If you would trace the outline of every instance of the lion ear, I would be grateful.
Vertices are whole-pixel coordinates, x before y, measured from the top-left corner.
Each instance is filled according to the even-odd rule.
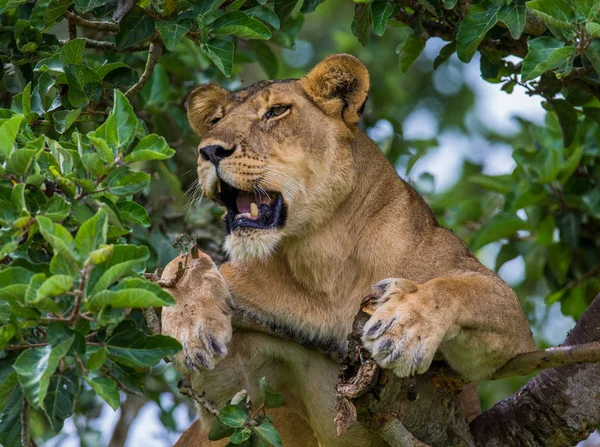
[[[368,94],[370,84],[368,71],[362,62],[354,56],[347,54],[336,54],[328,57],[314,67],[312,71],[300,81],[305,91],[326,113],[339,116],[340,112],[345,122],[350,125],[355,125],[360,120]]]
[[[211,125],[211,121],[215,116],[219,116],[220,109],[225,107],[229,100],[230,94],[227,90],[215,84],[204,84],[192,91],[187,100],[187,115],[191,126],[198,135],[201,136],[208,131]]]

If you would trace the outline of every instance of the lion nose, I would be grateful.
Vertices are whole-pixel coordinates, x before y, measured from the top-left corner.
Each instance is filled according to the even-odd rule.
[[[219,145],[211,145],[200,148],[200,154],[204,160],[210,160],[216,167],[223,158],[226,158],[233,154],[235,147],[231,149],[226,149]]]

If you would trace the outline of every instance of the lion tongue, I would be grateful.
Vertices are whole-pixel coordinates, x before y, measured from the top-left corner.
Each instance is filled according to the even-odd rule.
[[[236,202],[238,213],[251,213],[251,209],[252,203],[256,203],[257,205],[267,203],[269,197],[267,196],[260,195],[260,197],[256,197],[253,193],[246,192],[241,190],[237,195]]]

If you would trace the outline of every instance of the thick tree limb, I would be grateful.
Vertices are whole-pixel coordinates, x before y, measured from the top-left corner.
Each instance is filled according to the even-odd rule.
[[[600,422],[600,362],[591,364],[574,364],[542,371],[514,395],[500,402],[477,418],[471,424],[471,430],[478,445],[490,447],[551,445],[557,447],[574,445],[587,438]],[[565,348],[569,345],[587,346],[600,340],[600,295],[598,295],[565,340]]]

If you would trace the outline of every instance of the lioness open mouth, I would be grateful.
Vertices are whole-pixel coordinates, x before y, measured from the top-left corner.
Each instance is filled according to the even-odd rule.
[[[216,195],[218,199],[227,209],[227,213],[225,217],[226,232],[229,233],[238,228],[270,229],[284,226],[286,215],[286,206],[280,193],[273,191],[258,192],[241,190],[233,187],[220,179],[217,184],[217,188]]]

